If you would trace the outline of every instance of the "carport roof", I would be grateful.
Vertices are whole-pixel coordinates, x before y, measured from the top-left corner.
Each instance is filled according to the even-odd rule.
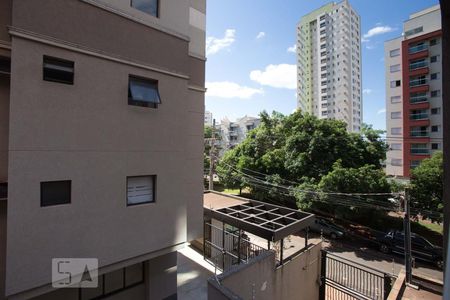
[[[278,241],[311,225],[314,220],[314,215],[312,214],[276,205],[266,203],[250,199],[224,194],[212,191],[204,192],[204,214],[209,217],[213,218],[236,227],[253,234],[271,241]]]

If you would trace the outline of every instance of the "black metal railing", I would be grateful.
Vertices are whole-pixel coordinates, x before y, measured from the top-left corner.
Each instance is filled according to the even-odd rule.
[[[8,186],[7,182],[0,182],[0,199],[6,199],[8,194]]]
[[[346,259],[329,253],[322,250],[322,273],[321,275],[323,284],[322,299],[335,299],[337,295],[346,295],[337,297],[340,299],[363,299],[386,300],[391,289],[394,277],[391,275],[378,270]]]
[[[248,263],[248,261],[266,251],[266,249],[250,242],[250,241],[243,231],[238,229],[233,231],[228,231],[206,222],[204,224],[204,258],[221,270],[224,271],[228,270],[231,266],[244,263]]]

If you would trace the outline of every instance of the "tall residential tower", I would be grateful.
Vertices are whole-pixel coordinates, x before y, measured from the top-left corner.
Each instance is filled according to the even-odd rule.
[[[411,169],[419,165],[424,158],[430,157],[433,151],[442,149],[442,91],[441,37],[442,33],[441,28],[440,7],[437,5],[411,15],[409,19],[404,22],[404,29],[401,37],[385,42],[386,81],[387,141],[390,147],[387,154],[386,171],[388,175],[403,177],[409,177]]]
[[[326,118],[342,120],[346,122],[348,131],[357,131],[361,130],[362,116],[361,63],[360,17],[346,0],[339,3],[330,3],[302,17],[297,28],[297,92],[298,106],[302,111],[307,112],[321,118]]]

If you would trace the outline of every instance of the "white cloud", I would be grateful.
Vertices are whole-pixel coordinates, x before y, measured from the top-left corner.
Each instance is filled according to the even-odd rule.
[[[368,42],[370,38],[374,36],[383,34],[391,32],[397,30],[396,28],[393,28],[389,26],[378,26],[371,28],[367,33],[363,35],[362,42]]]
[[[380,109],[377,111],[377,114],[385,114],[386,113],[386,109],[384,108]]]
[[[224,34],[224,38],[208,37],[206,40],[206,56],[211,55],[216,53],[231,46],[235,41],[235,36],[236,30],[232,29],[227,29]]]
[[[256,35],[256,39],[260,39],[265,37],[266,33],[265,35],[265,32],[259,32],[257,36]]]
[[[294,45],[288,48],[287,47],[287,52],[296,53],[297,46],[295,43]]]
[[[265,92],[261,89],[257,89],[244,86],[240,86],[239,84],[233,82],[225,81],[220,82],[206,82],[206,86],[207,90],[206,96],[225,98],[232,98],[249,99],[253,96],[258,94],[262,94]]]
[[[363,94],[369,95],[370,94],[373,92],[371,89],[363,89]]]
[[[250,75],[250,79],[259,83],[262,85],[278,88],[296,89],[296,82],[297,74],[296,76],[297,69],[296,65],[285,64],[273,65],[271,64],[266,67],[264,71],[258,70],[251,71]]]

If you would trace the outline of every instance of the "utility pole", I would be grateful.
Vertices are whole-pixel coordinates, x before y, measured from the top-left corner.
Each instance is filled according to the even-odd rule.
[[[409,189],[406,188],[404,198],[404,244],[405,260],[406,284],[411,285],[412,283],[412,267],[411,244],[411,236],[410,213],[410,194]]]
[[[213,178],[214,174],[214,164],[215,136],[215,125],[216,127],[215,119],[213,119],[212,134],[211,141],[210,156],[210,160],[209,179],[209,190],[213,190],[214,188]]]

